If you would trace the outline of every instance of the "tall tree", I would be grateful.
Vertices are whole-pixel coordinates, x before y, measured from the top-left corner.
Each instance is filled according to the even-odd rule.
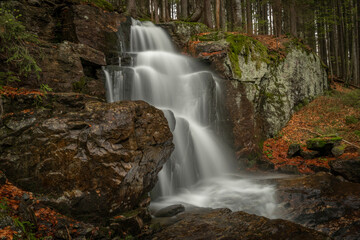
[[[134,0],[128,0],[127,3],[127,15],[129,15],[134,18],[138,17],[137,16],[137,14],[136,1]]]
[[[274,30],[275,36],[280,36],[282,33],[282,9],[281,0],[273,0],[273,6],[274,26]]]
[[[216,25],[216,29],[218,29],[219,31],[220,27],[220,10],[221,6],[220,4],[220,0],[215,0],[215,15]]]
[[[188,0],[181,0],[181,15],[182,19],[187,19],[188,17]]]
[[[211,0],[204,0],[203,16],[204,20],[204,24],[211,28],[213,28],[213,22],[211,6]]]
[[[251,35],[252,33],[253,35],[253,28],[252,19],[252,15],[251,0],[246,0],[246,16],[247,26],[246,30],[247,28],[247,33]]]

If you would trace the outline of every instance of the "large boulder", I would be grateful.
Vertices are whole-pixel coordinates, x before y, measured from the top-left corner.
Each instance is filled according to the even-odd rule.
[[[359,158],[349,159],[339,159],[332,161],[329,162],[329,164],[331,171],[334,175],[339,175],[350,181],[358,183],[360,183],[360,158],[358,157]]]
[[[342,180],[328,173],[321,172],[314,175],[297,177],[296,178],[276,180],[277,188],[278,201],[283,207],[283,218],[287,219],[322,232],[328,234],[335,239],[360,239],[360,233],[359,229],[360,225],[360,184],[343,181]]]
[[[178,221],[155,234],[151,239],[156,239],[160,240],[165,239],[245,239],[249,240],[262,239],[292,239],[331,239],[326,235],[311,229],[306,228],[294,223],[284,220],[271,220],[267,218],[254,215],[243,212],[232,212],[228,209],[216,209],[198,213],[187,213],[178,215]]]
[[[157,180],[157,175],[173,150],[172,136],[163,112],[142,101],[130,102],[105,103],[85,95],[68,93],[44,96],[40,99],[32,94],[20,95],[10,98],[5,98],[4,105],[6,114],[3,118],[0,127],[0,167],[12,182],[26,190],[41,194],[45,194],[43,200],[59,209],[62,213],[67,213],[77,218],[91,221],[105,216],[112,215],[137,208],[147,204],[148,193],[153,187]],[[38,107],[34,108],[34,98]]]

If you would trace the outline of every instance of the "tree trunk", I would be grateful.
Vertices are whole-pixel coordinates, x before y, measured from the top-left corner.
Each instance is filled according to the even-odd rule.
[[[227,30],[226,27],[226,14],[225,1],[221,1],[220,12],[220,28],[225,31]]]
[[[295,37],[297,37],[297,19],[296,8],[296,4],[295,0],[291,0],[290,5],[290,34]]]
[[[127,3],[127,10],[126,14],[134,18],[138,17],[137,16],[136,1],[134,0],[128,0]]]
[[[252,15],[251,0],[246,0],[246,10],[247,26],[247,33],[251,35],[253,34],[253,28],[252,19]]]
[[[211,5],[211,0],[204,0],[204,6],[203,10],[204,24],[208,26],[209,28],[213,28],[212,14]]]
[[[159,14],[158,9],[159,11],[158,6],[158,0],[153,0],[154,8],[154,13],[155,23],[158,24],[159,22]]]
[[[201,1],[197,3],[196,6],[194,13],[192,14],[189,20],[191,22],[198,22],[201,18],[203,14],[203,1]]]
[[[215,15],[216,25],[216,29],[219,30],[220,28],[220,0],[215,0]]]
[[[274,32],[277,37],[281,35],[282,33],[282,11],[281,0],[273,0],[273,9],[274,15],[273,13],[274,19]]]
[[[184,18],[184,20],[188,18],[188,0],[181,0],[181,16],[183,20]]]

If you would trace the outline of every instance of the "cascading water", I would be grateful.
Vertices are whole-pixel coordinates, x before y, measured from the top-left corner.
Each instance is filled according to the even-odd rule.
[[[251,180],[235,175],[236,166],[231,151],[223,142],[218,133],[222,131],[221,100],[220,80],[215,77],[211,72],[202,70],[196,62],[189,58],[176,53],[170,39],[163,30],[149,22],[143,23],[134,20],[131,29],[131,44],[129,53],[133,58],[133,66],[128,67],[108,66],[104,70],[106,76],[107,98],[109,102],[124,100],[143,100],[163,110],[174,136],[175,150],[170,159],[159,174],[159,182],[152,193],[153,200],[152,207],[156,209],[177,203],[181,203],[187,206],[212,207],[212,208],[227,207],[233,210],[241,210],[269,217],[274,217],[275,202],[274,197],[274,189],[270,186],[258,184]]]

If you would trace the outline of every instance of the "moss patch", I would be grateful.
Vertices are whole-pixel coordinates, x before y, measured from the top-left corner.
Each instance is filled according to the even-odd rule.
[[[327,145],[331,144],[332,145],[339,143],[342,139],[343,138],[335,135],[327,135],[329,136],[324,136],[317,138],[313,138],[306,141],[307,148],[311,150],[318,150],[323,148]]]

